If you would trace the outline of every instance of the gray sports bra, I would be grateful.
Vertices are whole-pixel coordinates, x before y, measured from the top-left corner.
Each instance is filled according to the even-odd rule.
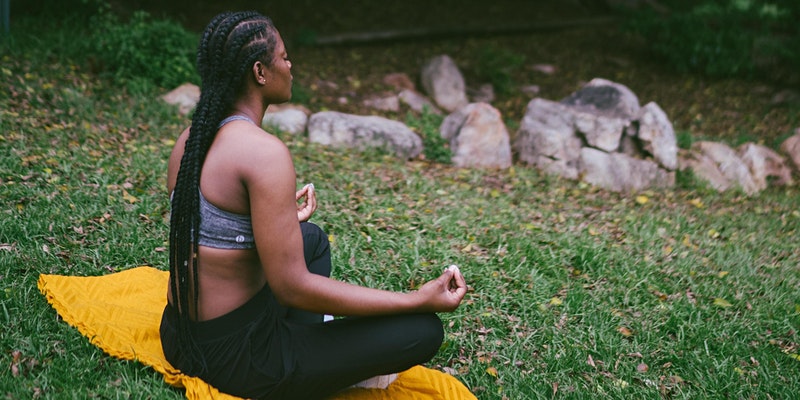
[[[220,209],[209,202],[200,191],[200,224],[198,245],[222,249],[250,249],[255,248],[255,243],[250,215],[239,214]],[[235,120],[249,121],[255,125],[253,121],[243,115],[233,115],[220,122],[219,127]]]

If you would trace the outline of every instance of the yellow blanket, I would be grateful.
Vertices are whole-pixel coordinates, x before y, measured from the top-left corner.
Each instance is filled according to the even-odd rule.
[[[48,301],[67,323],[75,327],[94,344],[110,355],[121,359],[136,360],[150,366],[163,375],[166,382],[174,386],[185,388],[187,398],[192,400],[211,399],[238,399],[220,392],[200,379],[183,375],[166,361],[160,346],[159,328],[161,313],[166,302],[167,272],[143,266],[108,275],[96,277],[84,277],[49,275],[40,275],[38,286]],[[419,365],[400,374],[397,380],[386,389],[350,389],[334,396],[331,400],[410,400],[423,399],[456,400],[476,398],[464,385],[452,376]]]

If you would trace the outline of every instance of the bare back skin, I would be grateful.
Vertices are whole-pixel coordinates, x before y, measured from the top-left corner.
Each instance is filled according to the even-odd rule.
[[[233,213],[250,215],[256,249],[234,250],[200,246],[198,252],[198,273],[199,296],[195,319],[202,321],[222,316],[245,303],[268,283],[272,294],[284,306],[322,314],[353,316],[381,315],[402,313],[451,311],[457,307],[468,289],[463,277],[458,270],[446,270],[437,278],[426,283],[417,291],[406,293],[379,290],[350,284],[311,273],[306,267],[303,250],[303,240],[299,222],[308,219],[317,207],[313,189],[296,190],[296,173],[290,152],[281,140],[248,121],[235,120],[221,127],[211,145],[203,165],[200,181],[200,189],[205,198],[216,207]],[[228,114],[245,116],[256,123],[262,121],[268,105],[288,101],[291,96],[291,66],[283,42],[279,36],[270,66],[256,60],[245,80],[245,84]],[[181,160],[189,133],[187,128],[177,139],[169,160],[167,185],[170,193],[174,190]],[[303,196],[313,204],[298,206],[297,202]],[[173,294],[167,293],[171,303]]]

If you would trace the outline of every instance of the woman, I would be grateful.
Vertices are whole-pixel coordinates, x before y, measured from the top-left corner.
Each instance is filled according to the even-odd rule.
[[[172,197],[170,237],[170,285],[161,327],[162,345],[167,359],[184,373],[200,377],[222,391],[242,397],[277,399],[311,399],[324,397],[372,376],[395,373],[431,359],[443,340],[442,323],[434,313],[455,310],[466,293],[466,283],[457,268],[450,268],[415,292],[401,293],[365,288],[330,279],[330,256],[326,234],[307,221],[316,209],[316,196],[311,184],[296,192],[296,174],[287,146],[258,126],[269,104],[289,101],[292,83],[291,66],[282,39],[269,18],[252,12],[218,14],[205,29],[198,51],[197,62],[203,89],[190,126],[179,136],[168,163],[168,187]],[[348,316],[324,324],[322,314]]]

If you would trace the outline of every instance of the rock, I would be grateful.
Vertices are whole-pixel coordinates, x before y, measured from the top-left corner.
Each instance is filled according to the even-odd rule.
[[[398,96],[389,96],[387,97],[371,97],[364,100],[363,104],[367,107],[383,111],[387,111],[396,112],[400,110],[400,102]]]
[[[266,112],[262,121],[262,126],[279,130],[280,131],[296,135],[304,133],[307,125],[309,112],[305,107],[289,105],[270,105]]]
[[[525,85],[520,88],[521,92],[528,96],[532,97],[537,95],[540,91],[540,86],[536,85]]]
[[[785,162],[784,158],[774,151],[766,147],[752,143],[745,143],[737,149],[739,156],[748,168],[750,172],[756,187],[759,191],[767,188],[769,183],[768,178],[773,177],[776,185],[792,185],[791,171]]]
[[[616,118],[630,120],[634,119],[637,115],[640,107],[637,96],[626,86],[603,79],[599,78],[595,78],[582,88],[561,101],[561,103],[573,106],[579,110],[611,118]]]
[[[723,174],[714,160],[704,154],[686,150],[681,150],[678,157],[679,170],[691,170],[695,177],[704,181],[709,184],[712,188],[720,192],[726,191],[732,186],[732,182]]]
[[[530,67],[530,68],[535,71],[540,72],[547,75],[551,75],[555,73],[557,69],[554,65],[548,64],[535,64]]]
[[[623,133],[637,115],[640,108],[637,97],[626,86],[602,79],[596,77],[582,88],[561,101],[562,104],[569,105],[574,116],[576,129],[583,135],[590,146],[609,152],[616,151],[619,147]]]
[[[490,84],[482,84],[478,89],[467,88],[467,93],[469,97],[473,103],[491,103],[495,98],[494,87]]]
[[[511,151],[508,132],[499,111],[487,103],[473,103],[459,109],[445,118],[440,127],[441,136],[450,141],[450,147],[453,154],[452,159],[453,164],[459,167],[508,168],[512,163]]]
[[[594,79],[582,88],[561,101],[557,102],[536,98],[529,102],[512,145],[519,161],[532,165],[549,173],[572,179],[580,178],[595,185],[617,191],[639,190],[648,187],[674,186],[675,175],[674,170],[678,167],[676,138],[672,126],[664,112],[654,103],[649,103],[645,108],[640,107],[636,96],[625,86],[602,79]]]
[[[513,142],[512,146],[521,161],[556,174],[573,178],[578,176],[577,163],[582,145],[582,141],[577,135],[574,128],[573,116],[567,105],[539,98],[535,98],[529,102],[519,128]]]
[[[414,83],[408,75],[404,73],[392,73],[387,75],[383,79],[383,83],[392,87],[397,90],[416,90]]]
[[[162,96],[162,100],[169,104],[178,105],[179,111],[182,115],[187,115],[194,109],[200,98],[200,88],[196,85],[190,83],[186,83]]]
[[[674,172],[669,172],[659,168],[655,162],[634,158],[622,153],[608,153],[588,147],[583,147],[580,152],[579,165],[578,170],[584,181],[606,189],[618,192],[632,192],[654,187],[669,187],[674,185],[675,176]]]
[[[430,60],[423,66],[421,75],[422,85],[425,91],[433,100],[438,106],[449,112],[452,112],[468,103],[465,86],[465,82],[462,74],[452,59],[446,55],[440,55]]]
[[[426,97],[415,91],[406,89],[400,92],[398,95],[399,100],[410,107],[413,110],[421,113],[426,111],[438,115],[442,114],[442,111]]]
[[[360,116],[330,111],[313,114],[310,118],[308,124],[308,132],[310,142],[329,146],[362,149],[371,148],[381,148],[406,159],[416,157],[423,151],[422,139],[403,123],[376,116]]]
[[[757,193],[759,189],[746,165],[734,150],[728,146],[722,143],[706,141],[702,141],[693,143],[691,150],[699,154],[693,158],[701,160],[704,167],[710,161],[727,181],[727,183],[716,181],[717,177],[717,173],[713,171],[698,170],[693,168],[695,175],[705,179],[712,178],[716,180],[711,182],[713,187],[720,191],[726,190],[732,186],[736,186],[742,189],[746,194],[751,195]],[[709,159],[707,160],[702,160],[703,156]]]
[[[643,149],[654,157],[655,161],[667,170],[673,170],[677,169],[677,140],[675,135],[673,126],[666,114],[656,103],[650,102],[640,109],[636,119],[638,123],[637,137]]]
[[[794,135],[785,140],[780,146],[780,150],[787,155],[792,162],[794,166],[795,170],[800,171],[800,128],[797,128]]]

